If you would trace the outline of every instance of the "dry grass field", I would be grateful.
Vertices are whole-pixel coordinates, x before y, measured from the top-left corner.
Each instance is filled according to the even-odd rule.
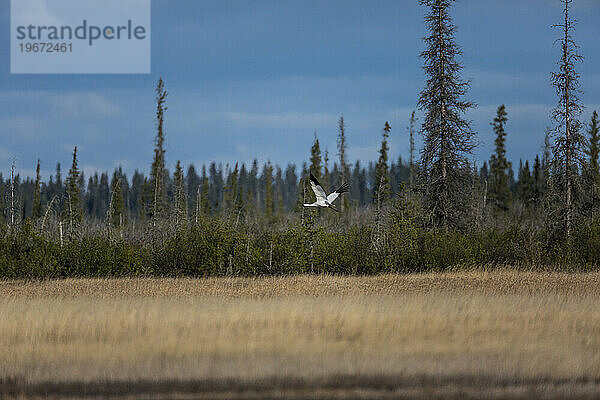
[[[600,273],[550,273],[504,270],[359,277],[304,276],[263,278],[159,279],[76,279],[40,282],[0,281],[0,398],[278,398],[598,398],[600,394]]]

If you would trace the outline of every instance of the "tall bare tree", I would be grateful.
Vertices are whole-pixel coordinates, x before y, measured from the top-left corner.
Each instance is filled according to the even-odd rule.
[[[424,62],[424,70],[427,76],[426,84],[420,95],[418,106],[425,114],[422,126],[422,132],[424,136],[424,148],[421,155],[420,181],[424,196],[424,203],[433,225],[447,228],[458,225],[466,200],[470,197],[467,188],[471,179],[470,164],[467,156],[472,153],[475,146],[474,133],[470,126],[470,122],[464,118],[464,113],[475,105],[464,98],[470,84],[462,80],[460,74],[462,67],[458,60],[462,53],[454,38],[456,28],[447,10],[455,0],[421,0],[421,5],[428,7],[430,13],[424,18],[430,35],[424,38],[426,49],[420,54]]]
[[[557,40],[560,44],[561,54],[558,63],[558,71],[552,73],[551,78],[552,85],[556,90],[559,101],[551,116],[554,123],[554,138],[552,174],[556,183],[553,188],[562,192],[562,209],[556,214],[561,216],[566,235],[570,238],[573,227],[573,221],[577,213],[576,205],[578,172],[584,161],[583,152],[584,137],[581,133],[581,123],[578,119],[584,109],[580,99],[579,73],[575,69],[576,64],[582,61],[582,57],[578,54],[578,47],[573,40],[572,35],[576,21],[569,16],[569,7],[573,0],[561,0],[563,4],[564,22],[553,26],[562,29],[562,36]]]

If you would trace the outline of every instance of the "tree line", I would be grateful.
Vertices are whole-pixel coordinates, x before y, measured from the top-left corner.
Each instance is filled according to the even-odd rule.
[[[176,183],[182,180],[186,204],[178,206],[187,208],[187,217],[192,218],[198,208],[205,215],[217,215],[225,213],[230,205],[229,195],[232,182],[236,182],[242,203],[258,211],[265,212],[267,207],[265,200],[272,195],[271,212],[275,215],[283,215],[296,212],[298,204],[299,178],[308,175],[308,165],[304,164],[300,169],[294,164],[289,164],[284,168],[268,163],[260,164],[256,159],[249,166],[244,163],[238,166],[213,162],[198,169],[191,163],[185,170],[180,164],[172,174],[165,174],[167,205],[175,207]],[[149,215],[144,207],[145,200],[149,192],[149,178],[137,169],[130,178],[119,166],[112,173],[102,172],[86,177],[82,171],[78,171],[77,190],[81,199],[81,211],[84,219],[100,222],[106,220],[112,199],[115,203],[113,213],[124,218],[123,223],[133,220],[142,220]],[[39,218],[54,198],[53,212],[60,214],[65,206],[68,186],[59,162],[55,172],[46,182],[28,177],[23,179],[17,172],[13,178],[0,176],[0,191],[3,195],[0,202],[3,211],[0,220],[5,224],[10,224],[11,212],[14,216],[17,224],[29,218]],[[356,161],[347,171],[348,180],[352,186],[347,207],[363,208],[372,203],[376,177],[376,162],[363,163]],[[389,165],[389,177],[391,184],[391,193],[395,195],[409,176],[409,164],[400,158]],[[329,189],[333,189],[335,183],[343,180],[339,166],[335,163],[330,169],[322,168],[321,181],[329,183]],[[15,200],[14,208],[10,206],[11,186],[14,186]]]

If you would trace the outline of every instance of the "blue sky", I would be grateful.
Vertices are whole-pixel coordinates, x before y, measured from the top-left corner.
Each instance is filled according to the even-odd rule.
[[[10,1],[0,0],[0,95],[0,130],[0,171],[6,176],[13,158],[23,175],[32,175],[36,158],[40,158],[46,179],[59,161],[68,168],[73,145],[80,147],[80,164],[86,173],[95,170],[110,170],[121,164],[130,174],[135,168],[148,172],[155,133],[153,90],[159,76],[164,77],[169,93],[166,121],[167,162],[171,168],[179,158],[185,164],[249,162],[254,158],[283,165],[307,160],[314,130],[333,160],[336,150],[337,120],[342,113],[346,119],[350,159],[376,160],[382,126],[386,120],[392,124],[391,157],[408,156],[407,124],[410,111],[414,109],[424,81],[419,54],[423,47],[425,9],[413,1],[242,1],[152,0],[152,73],[148,75],[10,75],[9,53]],[[550,25],[561,20],[561,7],[558,0],[459,0],[450,11],[458,28],[456,39],[463,49],[464,77],[472,82],[468,97],[479,106],[469,113],[480,144],[473,157],[480,164],[490,156],[494,138],[489,124],[498,105],[506,103],[508,114],[508,156],[517,164],[520,157],[532,159],[540,150],[549,114],[557,99],[549,83],[550,72],[554,70],[560,49],[553,43],[560,33]],[[586,123],[593,109],[600,108],[600,1],[575,0],[572,14],[578,21],[575,38],[585,59],[580,67]]]

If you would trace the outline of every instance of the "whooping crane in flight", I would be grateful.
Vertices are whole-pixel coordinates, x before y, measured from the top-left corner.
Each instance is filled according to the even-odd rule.
[[[308,207],[327,207],[337,212],[339,211],[331,204],[339,197],[340,193],[341,194],[349,191],[349,187],[347,183],[343,183],[337,190],[333,192],[328,195],[326,193],[314,175],[310,171],[310,184],[312,189],[316,196],[316,202],[308,204],[303,204],[303,206]]]

